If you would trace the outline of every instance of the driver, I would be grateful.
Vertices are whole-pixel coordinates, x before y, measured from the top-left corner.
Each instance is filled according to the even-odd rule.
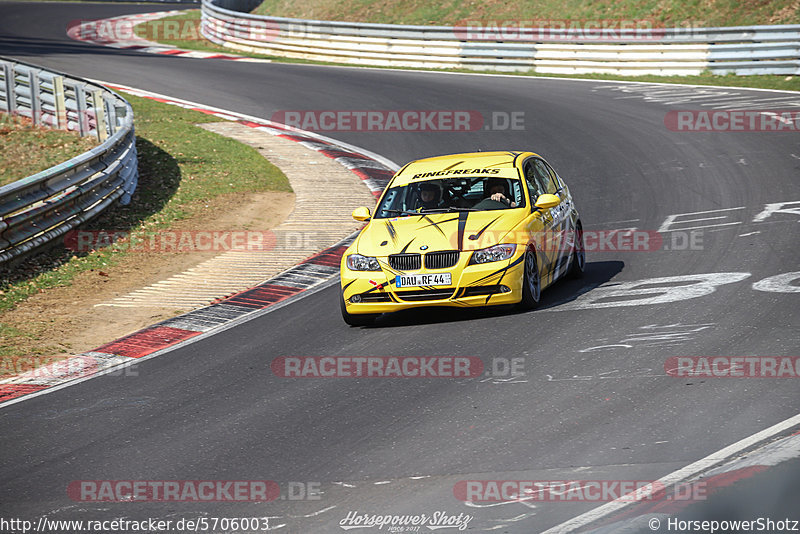
[[[425,209],[435,209],[440,207],[441,189],[438,184],[431,182],[424,182],[419,186],[420,194],[420,202],[418,207],[418,211]]]
[[[487,188],[490,199],[507,205],[512,208],[517,207],[517,203],[511,200],[507,196],[507,190],[506,192],[507,182],[503,179],[493,178],[488,181]]]

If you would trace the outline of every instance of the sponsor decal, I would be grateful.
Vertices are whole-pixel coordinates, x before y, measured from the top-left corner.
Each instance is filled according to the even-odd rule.
[[[416,174],[411,178],[414,179],[441,176],[447,176],[481,174],[500,174],[500,168],[477,168],[475,169],[450,169]]]

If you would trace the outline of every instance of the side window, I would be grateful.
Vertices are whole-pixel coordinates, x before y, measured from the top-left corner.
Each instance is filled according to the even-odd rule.
[[[557,189],[561,189],[563,187],[563,183],[561,182],[560,178],[553,168],[548,164],[546,162],[545,165],[548,170],[553,182],[555,185]]]
[[[555,181],[555,176],[550,174],[550,171],[546,165],[542,160],[536,159],[534,162],[535,172],[537,177],[544,186],[545,193],[556,194],[559,187]]]
[[[537,176],[532,158],[526,162],[523,168],[530,197],[532,204],[535,203],[538,196],[545,192],[545,188],[542,181]]]

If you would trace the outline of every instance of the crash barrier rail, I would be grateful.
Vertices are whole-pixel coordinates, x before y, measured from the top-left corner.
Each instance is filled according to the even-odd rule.
[[[800,25],[784,25],[712,28],[681,27],[602,32],[593,28],[496,28],[398,25],[308,20],[261,16],[247,13],[259,4],[260,0],[203,0],[201,33],[209,40],[232,49],[261,54],[341,63],[418,68],[452,68],[503,71],[527,71],[556,74],[603,73],[625,75],[695,75],[707,70],[715,74],[800,74]]]
[[[62,236],[67,232],[99,214],[118,200],[124,205],[128,203],[137,184],[138,173],[132,108],[126,100],[103,86],[7,58],[0,58],[0,118],[14,120],[15,116],[28,117],[34,124],[79,132],[83,136],[96,136],[100,145],[70,160],[33,175],[0,187],[0,267]]]

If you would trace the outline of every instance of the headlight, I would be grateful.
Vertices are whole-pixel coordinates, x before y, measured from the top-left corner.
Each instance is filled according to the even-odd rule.
[[[381,269],[376,257],[369,257],[356,254],[347,255],[347,265],[349,269],[356,271],[380,271]]]
[[[501,244],[473,252],[470,264],[480,264],[511,259],[516,249],[516,244]]]

